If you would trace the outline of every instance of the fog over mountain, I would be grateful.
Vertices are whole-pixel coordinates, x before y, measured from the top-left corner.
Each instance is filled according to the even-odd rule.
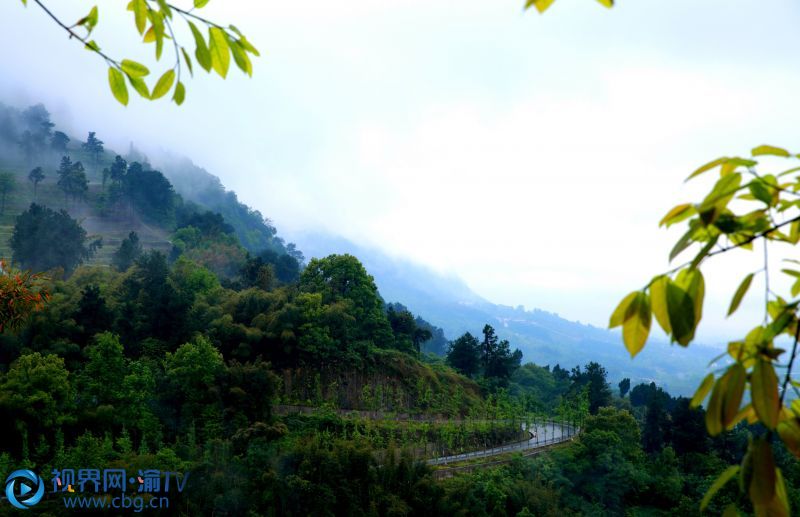
[[[402,258],[392,257],[378,250],[358,245],[340,237],[317,233],[290,235],[307,257],[321,257],[333,253],[349,253],[357,256],[374,277],[382,295],[387,302],[400,302],[433,324],[444,329],[448,338],[453,339],[466,332],[478,335],[484,323],[492,324],[501,336],[523,351],[523,361],[568,368],[596,360],[606,367],[612,380],[630,377],[633,383],[655,381],[673,393],[691,396],[711,360],[721,352],[717,347],[694,344],[686,349],[655,338],[634,360],[630,359],[623,346],[619,333],[570,320],[570,314],[559,315],[547,311],[547,300],[543,298],[537,308],[514,307],[497,304],[478,295],[462,280],[455,276],[442,275],[424,266]]]

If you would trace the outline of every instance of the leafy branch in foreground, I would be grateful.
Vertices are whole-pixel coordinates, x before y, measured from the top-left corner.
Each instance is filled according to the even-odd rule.
[[[674,246],[669,256],[670,262],[696,243],[700,247],[692,259],[663,274],[655,276],[643,289],[628,294],[611,315],[610,328],[621,326],[626,347],[633,357],[646,345],[653,317],[673,342],[687,347],[693,339],[702,316],[705,286],[701,268],[714,256],[739,250],[753,251],[757,242],[763,246],[763,268],[746,273],[733,294],[727,314],[735,314],[756,275],[764,275],[764,320],[741,339],[728,343],[727,354],[731,364],[722,371],[708,374],[694,395],[691,403],[695,408],[708,398],[705,424],[710,435],[718,435],[745,420],[751,424],[761,423],[765,431],[758,436],[752,437],[741,465],[727,469],[710,488],[700,507],[704,509],[716,492],[738,474],[740,488],[748,494],[757,515],[790,515],[790,509],[782,473],[776,466],[771,444],[779,438],[796,457],[800,457],[800,398],[785,405],[787,391],[790,387],[800,396],[800,384],[791,378],[800,336],[800,301],[800,270],[786,266],[781,272],[795,280],[787,295],[781,296],[772,289],[770,282],[769,246],[796,247],[800,239],[800,156],[774,146],[763,145],[752,149],[750,158],[722,157],[699,168],[688,177],[687,181],[713,170],[719,170],[719,178],[704,199],[697,203],[682,203],[669,211],[660,222],[661,227],[684,223],[687,229]],[[771,174],[759,173],[762,156],[774,161],[785,159],[794,162],[787,168]],[[780,337],[792,344],[789,352],[775,345]],[[744,403],[748,384],[750,403]],[[781,383],[775,369],[783,369]],[[788,263],[800,264],[797,260],[787,259]]]
[[[526,0],[525,8],[527,9],[531,7],[534,7],[541,13],[548,9],[554,2],[556,0]],[[613,7],[614,3],[614,0],[596,0],[606,7],[609,8]]]
[[[195,60],[205,72],[215,71],[222,79],[226,78],[232,57],[236,66],[249,76],[252,76],[252,63],[249,54],[260,56],[259,52],[234,25],[225,27],[196,14],[209,0],[194,0],[192,9],[184,9],[162,0],[131,0],[127,5],[127,10],[132,12],[134,25],[144,44],[154,44],[156,62],[161,60],[165,41],[171,41],[174,63],[149,87],[146,81],[151,72],[145,65],[129,59],[116,60],[105,53],[91,36],[99,21],[99,11],[96,5],[73,25],[67,25],[52,12],[42,0],[31,0],[37,5],[56,23],[69,34],[69,38],[77,40],[88,50],[100,56],[108,65],[108,79],[110,88],[115,98],[125,106],[129,101],[128,83],[141,97],[150,100],[160,99],[172,90],[172,100],[180,106],[185,100],[186,89],[181,77],[184,66],[193,77],[194,68],[193,61],[186,47],[180,43],[176,34],[176,19],[182,20],[193,36]],[[21,2],[27,6],[27,0]]]

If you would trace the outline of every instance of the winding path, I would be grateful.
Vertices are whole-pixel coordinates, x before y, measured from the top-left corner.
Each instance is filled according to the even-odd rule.
[[[444,465],[454,462],[459,462],[472,459],[490,457],[512,452],[527,451],[533,449],[542,448],[570,440],[574,436],[578,434],[579,429],[569,425],[549,422],[545,424],[538,424],[528,430],[531,436],[528,440],[472,452],[432,458],[425,462],[430,465]],[[523,423],[523,430],[527,429]]]

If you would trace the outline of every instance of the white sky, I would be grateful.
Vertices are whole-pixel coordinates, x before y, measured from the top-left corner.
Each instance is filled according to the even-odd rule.
[[[762,142],[798,150],[800,6],[795,0],[622,0],[610,12],[591,0],[559,0],[544,17],[522,9],[523,0],[310,0],[303,2],[212,0],[205,10],[211,19],[234,22],[263,53],[251,80],[234,71],[226,82],[205,75],[188,83],[184,107],[135,100],[125,109],[108,92],[104,63],[66,38],[36,6],[3,1],[0,12],[0,99],[17,104],[42,100],[77,133],[95,130],[107,143],[125,151],[130,140],[146,150],[165,149],[188,156],[217,175],[245,201],[273,219],[283,235],[320,228],[460,276],[480,294],[497,303],[541,308],[602,327],[618,299],[667,267],[666,256],[678,234],[658,229],[657,222],[672,205],[695,198],[706,184],[684,186],[683,179],[693,168],[722,154],[743,154]],[[740,317],[726,322],[722,316],[739,279],[728,276],[741,265],[727,260],[709,278],[705,340],[716,340],[758,323],[757,295],[750,296]],[[135,43],[136,32],[122,1],[102,3],[96,41],[111,54],[153,64],[151,50]],[[68,8],[53,0],[51,6],[68,20],[78,19],[93,3],[75,2]]]

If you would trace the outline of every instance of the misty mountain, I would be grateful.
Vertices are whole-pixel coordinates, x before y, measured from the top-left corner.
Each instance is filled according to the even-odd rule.
[[[558,364],[566,368],[597,361],[607,368],[611,380],[615,382],[625,377],[631,378],[632,384],[655,381],[673,394],[691,395],[712,359],[721,352],[716,348],[695,344],[685,349],[656,338],[632,361],[622,343],[620,333],[576,322],[538,308],[530,309],[495,304],[472,291],[464,281],[454,276],[442,275],[424,266],[405,259],[392,257],[376,249],[358,245],[343,238],[315,233],[292,236],[308,258],[325,256],[334,253],[347,253],[357,256],[374,277],[382,296],[388,302],[399,302],[429,322],[444,329],[448,338],[453,339],[466,332],[479,334],[485,322],[495,327],[499,335],[524,353],[523,361],[552,366]],[[542,300],[542,306],[546,306],[547,300]]]
[[[526,360],[542,365],[559,365],[568,368],[595,360],[607,368],[612,380],[630,377],[634,383],[654,380],[674,394],[689,394],[693,389],[709,361],[718,351],[712,348],[694,345],[687,350],[675,348],[664,342],[654,341],[634,360],[630,360],[617,333],[572,321],[538,308],[532,310],[496,304],[479,296],[457,277],[440,274],[425,267],[342,239],[320,234],[296,235],[297,246],[283,241],[270,221],[259,212],[240,202],[235,193],[226,189],[219,178],[186,159],[165,155],[151,158],[186,201],[221,214],[233,228],[239,241],[253,254],[267,250],[287,254],[302,261],[301,249],[309,257],[319,257],[334,253],[349,253],[357,256],[375,278],[383,298],[388,302],[399,302],[436,327],[442,327],[450,340],[468,331],[477,335],[486,322],[494,326],[500,335],[522,351]],[[110,164],[116,154],[107,150],[94,160],[82,147],[80,136],[70,135],[60,151],[49,143],[57,130],[43,105],[20,110],[0,105],[0,164],[12,170],[20,170],[20,183],[26,181],[21,177],[34,163],[44,165],[51,177],[43,183],[40,196],[50,204],[60,203],[51,170],[62,154],[68,154],[92,164],[88,170],[90,185],[96,195],[101,188],[102,169]],[[126,220],[118,221],[96,216],[88,204],[79,214],[89,229],[106,239],[108,253],[132,229]],[[168,230],[137,224],[136,229],[142,235],[146,248],[169,249]],[[29,201],[23,196],[12,196],[2,229],[7,237],[13,224],[13,214],[21,212]],[[125,158],[149,165],[149,159],[132,146]],[[540,306],[546,308],[548,300],[542,299]],[[97,260],[107,262],[106,253]]]

